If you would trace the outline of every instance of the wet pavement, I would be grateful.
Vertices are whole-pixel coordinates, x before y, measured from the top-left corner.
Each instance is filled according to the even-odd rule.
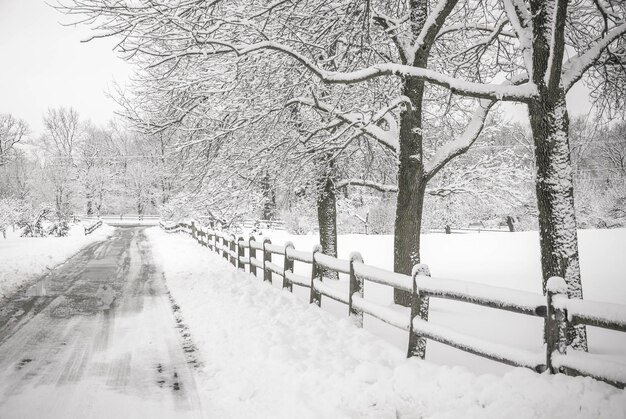
[[[0,418],[188,418],[203,417],[195,386],[193,362],[189,355],[189,343],[181,339],[180,325],[176,320],[162,275],[156,268],[142,228],[119,228],[110,239],[90,245],[29,288],[18,293],[0,306]]]

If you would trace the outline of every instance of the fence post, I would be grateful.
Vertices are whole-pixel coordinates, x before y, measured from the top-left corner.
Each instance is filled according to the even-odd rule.
[[[287,290],[291,293],[293,289],[293,284],[287,278],[287,272],[293,272],[294,266],[294,261],[289,259],[287,255],[289,249],[294,249],[294,245],[291,241],[285,242],[285,252],[283,268],[283,281],[282,288]]]
[[[553,366],[553,355],[556,350],[560,354],[566,354],[566,347],[567,315],[565,309],[554,305],[555,297],[567,298],[567,286],[565,280],[559,277],[551,277],[546,284],[547,298],[545,330],[546,346],[546,367],[553,374],[561,371]]]
[[[314,282],[315,278],[321,273],[321,269],[319,269],[315,260],[315,256],[317,252],[322,252],[322,247],[318,244],[313,247],[312,261],[310,289],[310,304],[315,304],[319,307],[321,307],[321,294],[315,289]]]
[[[191,234],[192,238],[196,240],[197,242],[196,230],[195,225],[195,221],[192,221],[191,224]]]
[[[252,258],[256,258],[256,249],[252,247],[251,243],[256,241],[254,236],[249,236],[248,242],[249,246],[250,269],[250,271],[256,278],[257,274],[257,267],[252,262]]]
[[[224,234],[222,234],[222,257],[227,260],[228,260],[228,255],[229,257],[228,250],[229,246],[227,246],[227,240]]]
[[[411,303],[410,322],[409,339],[407,357],[417,356],[424,360],[426,349],[426,338],[418,335],[414,329],[413,320],[417,317],[425,321],[428,321],[429,300],[427,296],[420,296],[419,290],[417,286],[417,276],[430,276],[428,265],[424,264],[419,264],[414,266],[412,274],[412,286]]]
[[[230,259],[230,263],[235,267],[237,267],[237,263],[236,258],[233,254],[233,253],[237,254],[236,250],[237,244],[237,239],[235,235],[231,233],[230,238],[230,253],[229,255]]]
[[[264,274],[263,278],[264,282],[268,282],[272,283],[272,272],[265,267],[267,261],[271,262],[272,258],[271,256],[272,256],[271,252],[267,251],[266,248],[266,244],[271,244],[271,240],[267,237],[265,237],[263,241],[263,266]]]
[[[239,269],[243,270],[245,273],[245,263],[241,262],[243,261],[240,259],[245,257],[245,249],[243,246],[244,239],[241,235],[238,239],[237,243],[238,253],[238,262],[237,264]]]
[[[363,298],[363,279],[356,276],[354,269],[354,263],[363,263],[363,258],[359,252],[354,252],[350,254],[350,271],[349,294],[349,315],[355,325],[361,329],[363,326],[363,312],[353,307],[353,297],[355,294],[359,297]]]

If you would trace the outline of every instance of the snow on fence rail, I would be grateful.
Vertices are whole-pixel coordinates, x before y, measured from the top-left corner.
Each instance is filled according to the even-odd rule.
[[[87,235],[91,234],[94,231],[101,226],[102,226],[102,222],[103,221],[99,220],[97,222],[92,225],[88,227],[84,227],[84,234]]]
[[[352,253],[348,261],[323,254],[321,246],[316,245],[311,253],[296,250],[291,242],[280,245],[272,244],[268,237],[259,242],[253,235],[247,239],[189,223],[167,224],[159,223],[166,232],[184,232],[190,234],[196,241],[221,255],[237,268],[244,270],[248,267],[250,273],[258,277],[261,269],[263,281],[271,282],[274,274],[282,279],[282,287],[292,292],[293,284],[310,289],[310,303],[321,306],[322,296],[347,304],[349,316],[357,327],[363,327],[363,315],[367,314],[409,333],[407,355],[424,358],[427,338],[476,355],[509,365],[529,368],[535,371],[590,376],[622,388],[626,387],[626,369],[623,365],[605,360],[591,354],[576,351],[568,353],[566,349],[566,331],[569,324],[583,324],[626,333],[626,305],[600,303],[576,299],[568,299],[564,280],[558,277],[550,278],[547,285],[547,296],[535,293],[451,279],[431,278],[427,264],[415,265],[412,275],[400,274],[365,264],[359,252]],[[470,336],[443,326],[428,322],[428,302],[430,297],[454,300],[517,313],[545,318],[545,352],[538,353]],[[411,308],[409,316],[386,306],[367,300],[363,292],[365,280],[411,292]],[[348,289],[342,289],[323,279],[328,270],[349,275]],[[295,261],[311,265],[311,274],[307,277],[293,273]],[[283,267],[272,262],[272,255],[283,255]]]
[[[262,228],[280,230],[285,230],[285,225],[284,221],[280,220],[251,219],[246,219],[241,222],[241,227],[249,228],[253,228],[257,227]]]

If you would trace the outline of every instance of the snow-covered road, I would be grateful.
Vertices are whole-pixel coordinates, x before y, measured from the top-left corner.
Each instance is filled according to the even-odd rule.
[[[200,401],[196,391],[194,368],[189,364],[162,275],[155,266],[142,229],[118,229],[111,239],[89,245],[67,262],[27,290],[16,294],[8,304],[0,309],[0,418],[134,418],[138,417],[161,418],[188,418],[202,417]]]
[[[116,230],[112,238],[89,245],[36,284],[14,296],[7,305],[0,307],[0,419],[27,418],[186,418],[207,417],[223,419],[410,419],[477,418],[580,419],[599,418],[622,419],[626,410],[626,392],[588,378],[541,374],[517,367],[501,375],[477,375],[461,367],[442,366],[417,359],[406,359],[404,351],[339,317],[241,271],[184,234],[168,234],[157,228],[125,228]]]

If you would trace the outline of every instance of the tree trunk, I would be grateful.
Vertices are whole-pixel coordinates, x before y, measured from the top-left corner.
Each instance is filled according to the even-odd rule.
[[[409,78],[404,79],[403,94],[411,100],[411,106],[402,111],[400,117],[400,144],[397,201],[394,231],[394,272],[410,275],[414,265],[420,263],[420,234],[426,183],[424,177],[422,157],[422,101],[424,90],[424,82],[417,79]],[[394,303],[410,307],[410,292],[394,289]]]
[[[506,222],[510,232],[515,232],[514,218],[511,216],[507,216],[506,218]]]
[[[554,94],[544,94],[536,101],[529,104],[530,119],[534,142],[537,171],[536,188],[539,216],[541,258],[544,294],[547,281],[552,275],[564,278],[567,284],[569,298],[583,298],[580,270],[573,191],[572,173],[569,148],[568,131],[569,118],[567,113],[564,90],[560,89]],[[584,326],[578,326],[568,329],[568,344],[579,350],[587,350],[586,330]]]
[[[324,162],[322,168],[317,180],[317,211],[320,239],[320,243],[323,253],[330,256],[337,257],[337,235],[336,212],[336,191],[334,185],[334,170],[332,162]],[[333,271],[325,271],[323,277],[339,280],[338,273]]]
[[[86,198],[87,199],[86,206],[86,215],[89,216],[93,215],[93,204],[92,197],[91,193],[87,193]]]
[[[273,220],[276,212],[276,199],[274,190],[271,184],[269,175],[266,171],[261,183],[264,202],[263,205],[263,210],[262,219],[267,220]]]

